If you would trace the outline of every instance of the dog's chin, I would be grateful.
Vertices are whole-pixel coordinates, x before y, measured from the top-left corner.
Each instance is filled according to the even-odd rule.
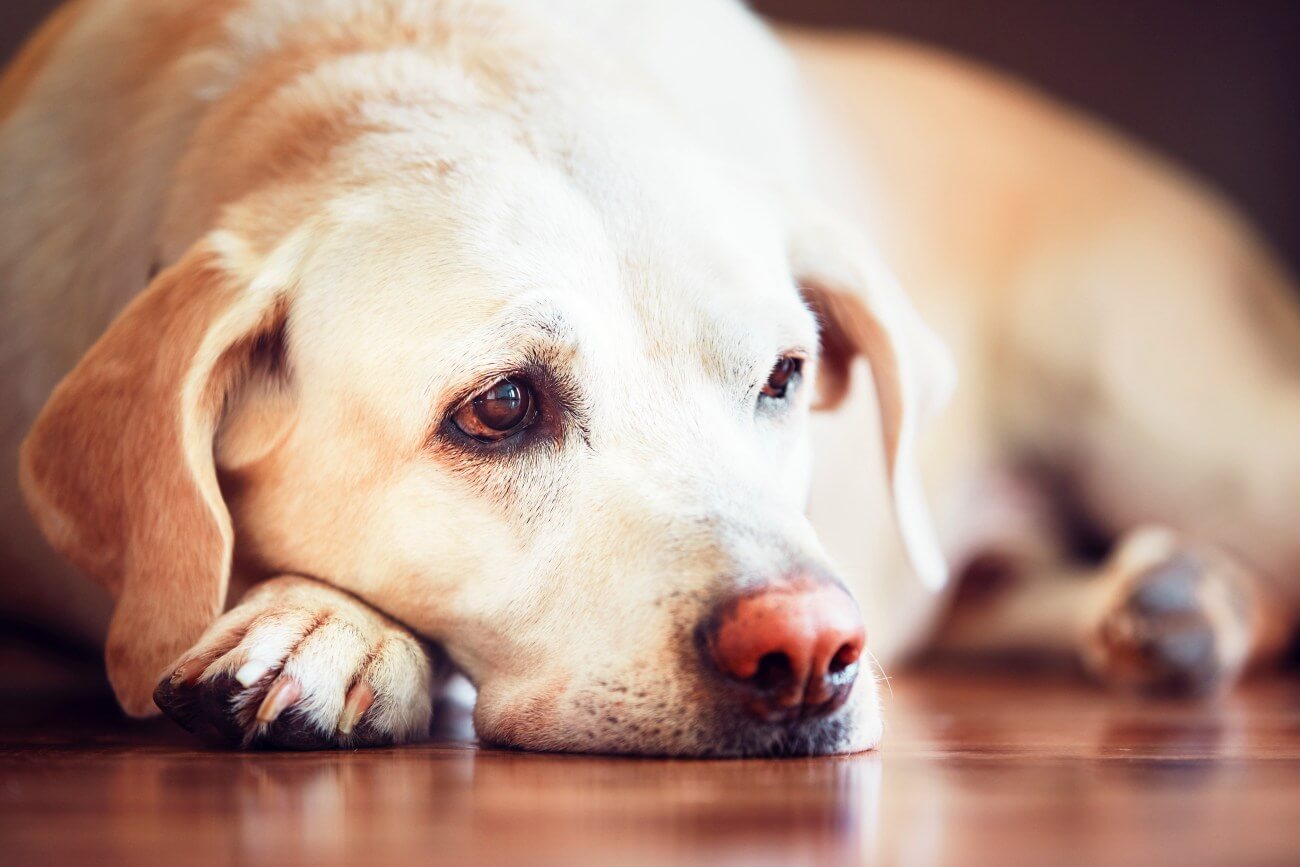
[[[835,718],[783,726],[764,724],[738,724],[724,733],[696,733],[680,742],[672,743],[656,738],[640,738],[633,731],[623,735],[611,732],[602,737],[562,731],[517,733],[504,737],[486,731],[479,739],[486,746],[541,752],[561,752],[655,757],[696,758],[761,758],[842,755],[872,750],[879,744],[879,733],[867,733],[848,720]]]
[[[864,730],[861,721],[849,715],[842,715],[819,720],[807,720],[792,724],[779,725],[741,721],[715,732],[689,752],[677,754],[702,758],[789,757],[850,754],[875,748],[879,741],[879,725],[874,732]]]
[[[764,723],[730,714],[710,713],[692,725],[683,717],[670,724],[652,720],[619,720],[611,714],[595,724],[571,727],[556,719],[548,726],[529,727],[496,724],[482,714],[476,714],[476,728],[480,742],[488,746],[531,751],[687,758],[744,758],[842,755],[867,751],[878,747],[882,731],[881,716],[872,701],[864,706],[849,706],[829,717],[782,724]]]

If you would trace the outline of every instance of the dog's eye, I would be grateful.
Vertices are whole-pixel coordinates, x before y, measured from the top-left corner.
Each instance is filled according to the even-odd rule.
[[[780,359],[772,370],[761,392],[763,397],[771,399],[783,399],[787,396],[787,392],[797,379],[802,369],[802,359],[787,356]]]
[[[504,439],[521,431],[532,423],[536,416],[534,394],[527,385],[507,378],[499,381],[459,409],[453,417],[454,423],[464,434],[484,442],[493,442]]]

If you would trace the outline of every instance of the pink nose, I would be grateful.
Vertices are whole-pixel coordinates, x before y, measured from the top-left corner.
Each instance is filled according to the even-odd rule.
[[[711,663],[739,692],[744,706],[753,716],[772,722],[826,715],[840,706],[848,696],[858,671],[857,663],[865,645],[865,631],[855,601],[836,584],[798,581],[769,587],[721,605],[700,632]]]

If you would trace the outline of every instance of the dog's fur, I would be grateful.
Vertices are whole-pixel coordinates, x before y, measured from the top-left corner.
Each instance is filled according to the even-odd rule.
[[[238,741],[307,746],[403,741],[424,733],[445,654],[479,688],[474,720],[484,740],[530,748],[692,754],[853,751],[876,745],[881,729],[874,679],[864,672],[848,704],[828,720],[778,727],[741,723],[697,659],[693,630],[719,600],[753,586],[834,568],[862,603],[875,653],[891,660],[925,642],[950,595],[944,562],[998,586],[959,605],[935,641],[952,651],[1066,650],[1114,685],[1191,691],[1225,685],[1285,637],[1300,588],[1300,325],[1289,278],[1225,205],[1134,147],[981,70],[885,40],[771,33],[733,2],[607,0],[79,0],[59,11],[0,82],[0,260],[5,464],[20,468],[25,503],[51,546],[113,593],[107,668],[124,709],[212,727]],[[5,606],[93,634],[103,617],[25,521],[17,480],[3,489]],[[543,416],[525,442],[487,451],[456,434],[449,415],[478,391],[514,371],[538,385]],[[786,353],[804,356],[807,383],[781,404],[756,396],[774,361]],[[1077,527],[1118,545],[1101,567],[1075,564]],[[953,361],[924,321],[950,346],[963,382],[938,425],[925,426],[951,393]],[[255,717],[267,703],[290,707],[272,723]]]

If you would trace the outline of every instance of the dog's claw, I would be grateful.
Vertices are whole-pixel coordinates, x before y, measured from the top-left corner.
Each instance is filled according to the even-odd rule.
[[[339,732],[345,735],[351,735],[357,723],[373,703],[374,697],[373,691],[369,685],[363,682],[355,685],[348,693],[338,725]]]
[[[259,682],[274,666],[274,662],[258,659],[252,659],[247,662],[236,671],[235,678],[243,687],[248,688]]]
[[[265,724],[274,722],[279,716],[301,696],[301,689],[295,680],[282,676],[272,685],[257,712],[256,717],[257,722]]]

